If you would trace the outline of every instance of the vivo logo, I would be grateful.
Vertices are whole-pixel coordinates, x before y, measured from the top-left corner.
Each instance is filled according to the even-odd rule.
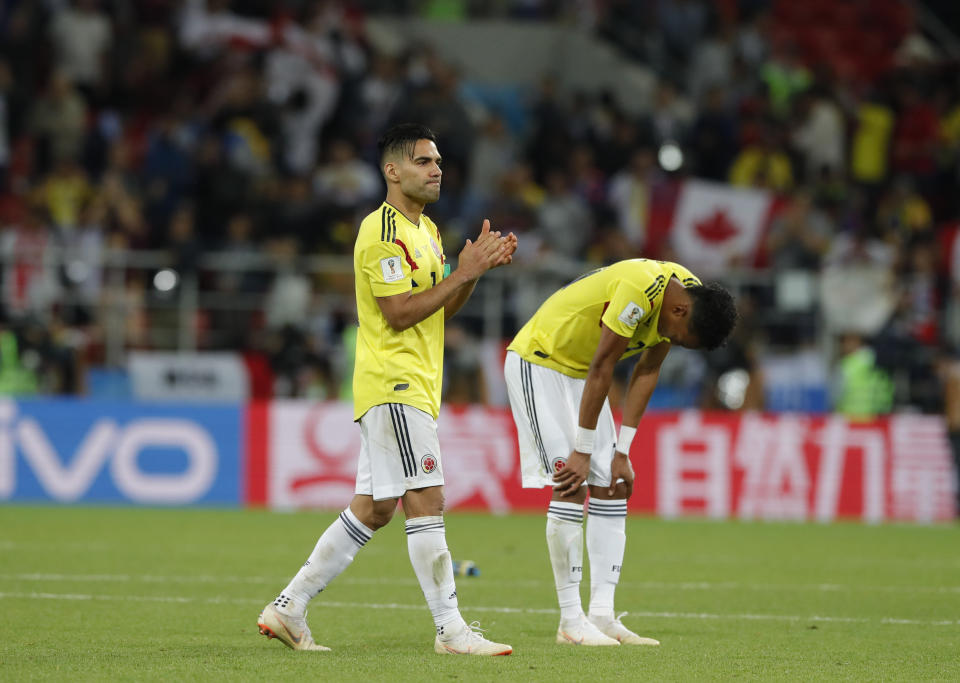
[[[17,417],[17,405],[11,401],[0,401],[0,499],[10,499],[15,493],[18,452],[33,472],[44,491],[53,499],[65,502],[76,501],[87,493],[97,476],[106,466],[118,491],[132,501],[142,503],[178,504],[195,501],[210,490],[217,473],[218,457],[216,445],[204,428],[192,421],[173,418],[136,418],[121,426],[111,418],[100,418],[93,422],[73,454],[57,452],[40,423],[30,416]],[[142,471],[137,458],[145,449],[165,448],[185,453],[187,462],[183,471],[175,473],[159,473]]]

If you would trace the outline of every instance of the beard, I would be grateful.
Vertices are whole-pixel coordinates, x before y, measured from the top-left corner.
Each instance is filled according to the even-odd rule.
[[[405,189],[404,194],[416,201],[425,204],[429,204],[438,201],[440,193],[440,185],[428,185],[424,183],[416,186]]]

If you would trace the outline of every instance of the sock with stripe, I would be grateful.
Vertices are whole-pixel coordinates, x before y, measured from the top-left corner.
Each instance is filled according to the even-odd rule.
[[[409,557],[435,623],[438,637],[453,632],[458,632],[465,623],[459,611],[451,557],[445,538],[445,527],[442,515],[410,518],[406,521],[405,528],[407,535]]]
[[[625,523],[627,507],[627,500],[590,500],[588,504],[587,545],[590,564],[591,594],[589,613],[591,617],[607,616],[612,617],[614,613],[614,595],[620,576],[625,549]]]
[[[583,504],[551,501],[547,513],[546,536],[562,620],[576,618],[582,611],[580,592],[580,585],[582,576],[583,536],[582,530],[583,514]]]
[[[319,593],[352,562],[358,552],[370,539],[374,532],[362,524],[348,506],[326,530],[317,542],[314,549],[305,563],[276,600],[274,604],[281,613],[296,617],[303,617],[308,602]]]

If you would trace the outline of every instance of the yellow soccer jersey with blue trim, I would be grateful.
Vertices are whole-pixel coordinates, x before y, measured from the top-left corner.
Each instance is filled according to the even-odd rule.
[[[702,284],[699,279],[680,264],[639,258],[621,261],[585,274],[551,295],[519,332],[508,348],[529,362],[547,367],[575,378],[585,378],[600,339],[603,322],[616,334],[631,339],[621,359],[634,355],[667,339],[659,335],[657,328],[667,282],[675,275],[685,286]]]
[[[418,224],[413,224],[399,211],[386,202],[380,208],[366,217],[361,223],[354,249],[355,288],[359,326],[357,337],[353,385],[355,421],[373,406],[388,403],[405,403],[438,417],[442,380],[444,335],[444,309],[440,310],[414,326],[399,332],[389,326],[375,298],[410,292],[419,292],[433,287],[444,275],[444,259],[441,240],[435,224],[422,214]]]

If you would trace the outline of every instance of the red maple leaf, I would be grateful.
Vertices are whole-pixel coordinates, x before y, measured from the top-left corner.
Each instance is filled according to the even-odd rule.
[[[738,228],[727,216],[726,210],[721,208],[716,208],[709,217],[701,221],[694,223],[694,228],[699,237],[705,242],[718,243],[729,240],[739,232]]]

